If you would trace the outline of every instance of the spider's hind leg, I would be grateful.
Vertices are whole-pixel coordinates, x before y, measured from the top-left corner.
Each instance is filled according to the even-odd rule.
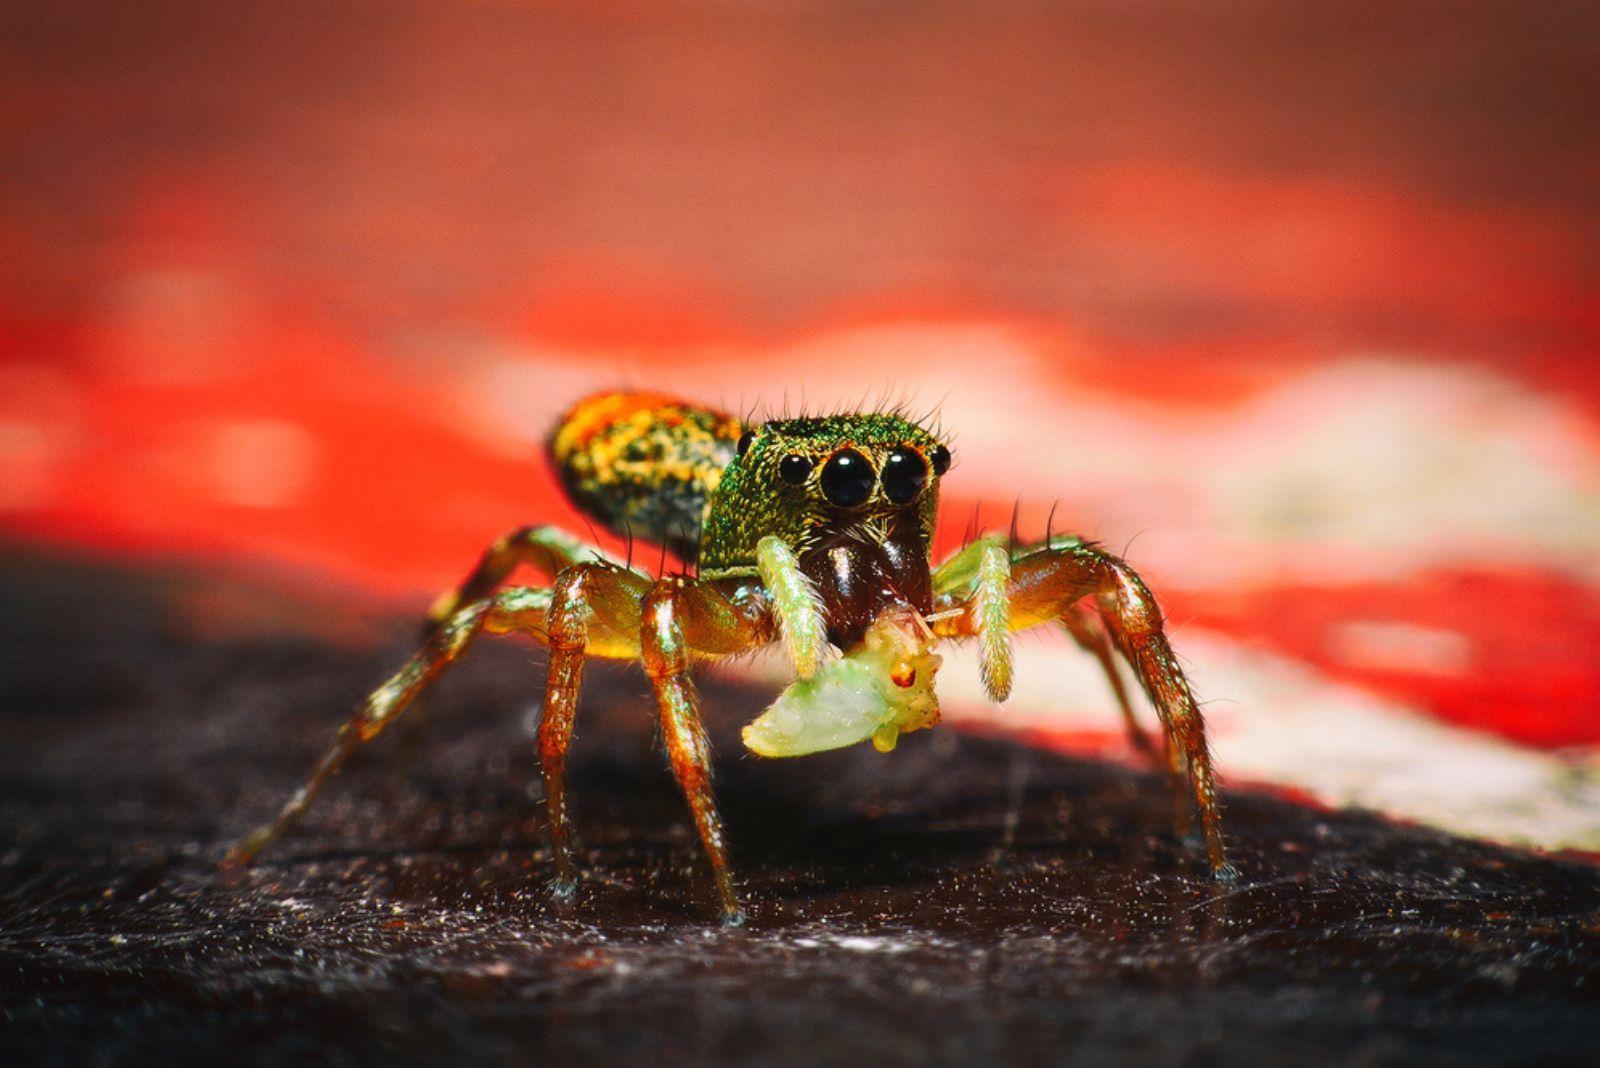
[[[487,600],[480,600],[457,611],[439,625],[422,648],[399,671],[369,696],[361,708],[346,722],[305,783],[294,794],[272,822],[247,835],[229,850],[224,863],[247,864],[261,851],[291,829],[310,806],[324,784],[362,744],[378,736],[440,674],[464,653],[479,633],[486,628],[495,632],[522,631],[543,637],[550,591],[530,588],[510,588]]]
[[[521,565],[533,567],[552,581],[567,568],[597,558],[599,550],[554,526],[523,526],[501,537],[485,549],[478,562],[456,587],[440,595],[429,609],[424,629],[425,637],[437,630],[462,607],[489,596]]]
[[[601,557],[601,551],[557,527],[548,525],[517,527],[488,546],[472,569],[455,587],[442,593],[431,605],[421,627],[422,641],[429,642],[462,608],[492,596],[520,565],[530,567],[552,581],[565,569]],[[411,766],[424,748],[433,721],[434,702],[432,693],[423,693],[412,703],[408,715],[399,725],[400,744],[395,753],[395,764],[402,768]]]

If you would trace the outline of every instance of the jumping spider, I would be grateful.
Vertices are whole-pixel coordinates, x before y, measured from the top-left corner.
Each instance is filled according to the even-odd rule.
[[[558,897],[576,891],[564,770],[585,659],[590,656],[642,660],[654,692],[668,755],[710,861],[726,922],[742,920],[711,785],[709,754],[688,672],[693,661],[734,656],[781,639],[797,678],[742,734],[746,745],[761,756],[795,756],[867,741],[888,752],[902,732],[932,727],[940,717],[933,681],[942,659],[931,650],[939,638],[976,638],[985,690],[997,702],[1007,699],[1012,682],[1011,631],[1056,622],[1100,663],[1111,683],[1132,738],[1166,772],[1174,792],[1180,829],[1188,828],[1188,794],[1198,809],[1211,870],[1230,877],[1202,717],[1164,632],[1160,610],[1143,581],[1122,560],[1085,540],[1062,534],[1023,547],[994,534],[977,538],[935,569],[930,564],[939,486],[952,458],[939,436],[895,413],[873,413],[770,420],[758,426],[660,394],[597,394],[574,405],[549,439],[552,459],[577,507],[610,529],[669,548],[697,572],[653,579],[552,527],[523,527],[494,543],[459,587],[435,602],[423,649],[369,697],[275,820],[238,843],[228,857],[244,864],[293,825],[352,751],[379,733],[482,632],[529,634],[550,647],[548,679],[538,735]],[[1113,659],[1117,653],[1131,666],[1159,716],[1166,740],[1159,753],[1136,724]],[[501,586],[519,564],[551,576],[550,587]]]

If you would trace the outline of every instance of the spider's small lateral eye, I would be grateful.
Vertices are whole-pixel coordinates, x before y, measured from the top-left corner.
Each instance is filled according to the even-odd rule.
[[[935,446],[930,455],[933,468],[935,474],[941,476],[948,470],[951,460],[951,455],[948,449],[943,444]]]
[[[737,442],[736,449],[736,455],[740,457],[744,456],[749,449],[753,441],[755,434],[754,430],[746,430],[740,437]]]
[[[807,457],[796,454],[790,454],[783,457],[779,464],[779,475],[786,482],[797,485],[804,482],[807,478],[814,465],[813,461]]]
[[[892,503],[905,504],[915,499],[927,484],[928,470],[927,464],[916,450],[905,446],[901,446],[892,450],[885,459],[881,473],[881,479],[885,494]]]
[[[823,494],[830,503],[842,507],[853,507],[864,503],[870,496],[875,478],[875,474],[870,463],[864,455],[853,449],[843,449],[833,455],[824,466],[821,476],[821,486]]]

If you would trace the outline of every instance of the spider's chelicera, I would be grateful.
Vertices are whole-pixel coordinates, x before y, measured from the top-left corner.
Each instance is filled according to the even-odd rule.
[[[591,656],[642,660],[654,691],[668,754],[712,867],[724,916],[731,923],[742,918],[711,786],[709,754],[689,677],[691,662],[733,656],[780,640],[797,678],[742,734],[748,749],[767,757],[796,756],[867,741],[888,752],[901,734],[938,723],[936,641],[974,638],[987,694],[1005,701],[1012,680],[1011,631],[1058,623],[1105,669],[1133,740],[1170,777],[1181,830],[1188,828],[1190,799],[1198,810],[1210,867],[1229,876],[1202,716],[1165,635],[1160,609],[1142,580],[1122,560],[1084,539],[1061,534],[1024,546],[998,535],[980,536],[935,568],[930,561],[940,482],[952,458],[939,436],[896,413],[869,413],[772,420],[748,427],[726,414],[658,394],[609,392],[579,402],[560,421],[550,441],[551,457],[577,507],[613,531],[669,548],[695,572],[653,578],[553,527],[524,527],[494,542],[463,582],[433,605],[425,647],[367,700],[277,819],[234,846],[229,858],[245,863],[297,821],[324,782],[361,743],[377,735],[482,632],[527,634],[549,645],[550,661],[539,740],[558,896],[576,890],[564,771],[584,663]],[[1114,660],[1128,663],[1160,717],[1165,745],[1153,745],[1135,721]],[[550,575],[549,587],[503,585],[520,564]]]

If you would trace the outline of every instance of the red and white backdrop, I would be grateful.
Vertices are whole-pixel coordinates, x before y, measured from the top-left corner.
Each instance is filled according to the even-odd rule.
[[[414,610],[506,528],[544,519],[583,529],[542,464],[541,440],[562,406],[598,387],[660,388],[741,411],[910,398],[956,436],[944,544],[954,545],[973,517],[1039,534],[1047,518],[1123,550],[1159,592],[1207,706],[1221,768],[1233,784],[1268,784],[1485,837],[1600,852],[1600,274],[1591,119],[1600,91],[1600,21],[1586,4],[1380,5],[1023,5],[998,14],[947,3],[866,15],[854,5],[718,9],[593,3],[350,5],[319,14],[200,2],[8,13],[0,58],[0,530],[12,540],[256,572],[290,587],[362,589]],[[940,679],[951,718],[1126,759],[1103,682],[1061,640],[1023,638],[1018,693],[1004,710],[988,709],[959,657]]]

